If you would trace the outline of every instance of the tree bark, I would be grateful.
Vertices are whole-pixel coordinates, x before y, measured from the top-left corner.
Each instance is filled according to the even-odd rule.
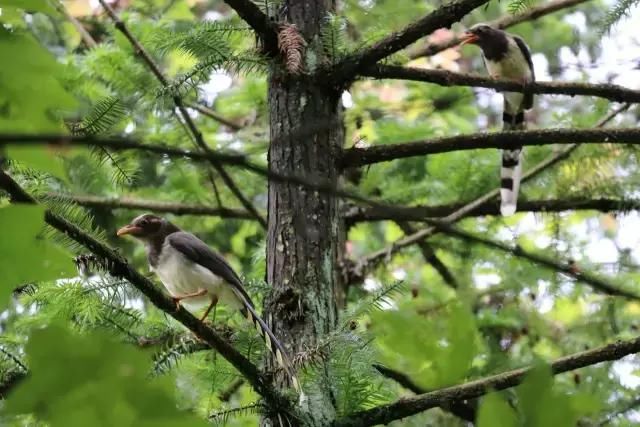
[[[265,309],[278,336],[292,356],[316,344],[319,339],[335,327],[337,319],[336,297],[341,284],[338,262],[344,243],[338,200],[330,195],[308,190],[301,186],[284,182],[269,181],[268,201],[267,280],[274,290],[265,303]],[[339,90],[328,88],[325,82],[309,77],[288,75],[280,63],[272,67],[269,79],[270,128],[269,166],[272,171],[324,179],[336,183],[339,177],[338,160],[344,137]],[[295,25],[306,41],[305,68],[310,75],[324,57],[320,40],[320,28],[327,13],[335,9],[335,2],[330,0],[286,0],[276,21]],[[335,403],[326,377],[313,384],[314,399],[309,399],[308,418],[303,421],[306,426],[328,426],[335,418]],[[303,138],[294,136],[311,125],[319,130]],[[308,394],[312,385],[302,383]],[[278,425],[275,418],[270,425]],[[316,126],[323,123],[327,126]]]

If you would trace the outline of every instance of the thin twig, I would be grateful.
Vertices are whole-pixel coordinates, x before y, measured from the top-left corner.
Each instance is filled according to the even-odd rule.
[[[401,30],[393,33],[370,46],[345,58],[331,70],[331,81],[335,84],[352,80],[361,71],[404,48],[421,38],[440,28],[448,28],[476,8],[485,4],[489,0],[454,0],[438,8],[426,16],[412,23]]]
[[[146,200],[127,197],[103,197],[88,195],[75,195],[63,193],[48,193],[48,196],[63,200],[70,201],[82,206],[101,209],[124,209],[143,210],[157,212],[171,213],[175,215],[198,215],[217,216],[225,218],[238,219],[256,219],[251,214],[246,211],[221,207],[217,207],[206,205]]]
[[[237,131],[243,128],[243,126],[222,116],[218,113],[210,108],[196,103],[191,102],[187,102],[185,105],[216,121],[226,126],[232,130]]]
[[[501,29],[505,29],[520,23],[536,19],[566,8],[569,8],[587,1],[588,0],[557,0],[535,7],[529,8],[523,13],[519,15],[515,15],[509,14],[490,22],[489,25]],[[422,46],[418,46],[408,51],[409,58],[414,59],[425,56],[432,56],[442,51],[458,45],[462,41],[459,36],[455,36],[450,40],[438,43],[428,43]]]
[[[518,246],[513,247],[498,241],[493,240],[444,224],[435,221],[430,223],[439,231],[454,237],[493,248],[533,262],[555,271],[563,273],[592,287],[595,291],[609,295],[624,297],[633,300],[640,300],[640,296],[630,291],[614,286],[606,280],[591,273],[580,269],[571,263],[562,263],[553,258],[527,251]]]
[[[148,67],[164,88],[169,87],[169,82],[155,62],[141,44],[129,30],[125,24],[105,0],[98,0],[114,23],[115,27],[120,31],[134,48],[136,53]],[[248,199],[244,195],[230,175],[224,169],[218,160],[213,159],[209,159],[209,161],[219,174],[223,181],[247,211],[251,212],[262,227],[266,229],[267,225],[266,221]],[[204,153],[209,154],[213,153],[204,140],[203,136],[193,121],[187,110],[181,97],[175,94],[172,97],[174,103],[186,125],[195,139],[196,144]],[[243,5],[247,0],[233,0]],[[262,14],[254,4],[253,6],[260,14]]]
[[[26,373],[28,370],[26,366],[21,362],[19,358],[14,355],[6,350],[1,346],[0,347],[0,352],[2,353],[11,360],[18,366]]]

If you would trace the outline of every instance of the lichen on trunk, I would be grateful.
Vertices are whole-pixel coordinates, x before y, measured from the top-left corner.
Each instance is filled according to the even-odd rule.
[[[336,296],[341,285],[338,264],[339,254],[344,243],[338,200],[330,195],[289,183],[269,181],[268,204],[267,280],[274,290],[265,303],[265,309],[277,334],[292,356],[313,346],[335,327],[337,320]],[[282,64],[273,65],[269,79],[270,129],[269,168],[278,172],[337,182],[339,178],[338,157],[344,141],[344,133],[340,102],[340,90],[326,87],[323,82],[303,74],[295,76],[288,73]],[[331,1],[289,0],[280,10],[288,16],[278,16],[278,22],[289,22],[297,27],[307,43],[305,67],[309,66],[308,57],[322,58],[324,54],[319,41],[321,24],[334,5]],[[309,401],[309,425],[329,425],[335,416],[334,401],[327,378],[316,380],[312,397]]]

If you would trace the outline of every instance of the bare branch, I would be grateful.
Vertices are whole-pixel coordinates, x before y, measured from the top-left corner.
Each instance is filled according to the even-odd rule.
[[[346,82],[352,80],[360,72],[381,60],[406,47],[420,38],[427,35],[440,28],[448,28],[476,8],[485,4],[489,0],[454,0],[440,7],[424,17],[407,26],[403,29],[388,36],[368,47],[346,58],[336,65],[332,72],[333,82]]]
[[[491,376],[459,385],[438,390],[413,397],[403,398],[395,402],[355,413],[338,420],[334,423],[334,427],[364,427],[385,424],[419,413],[432,408],[466,399],[477,398],[494,390],[499,391],[519,385],[532,368],[526,367]],[[551,363],[552,373],[558,374],[593,365],[606,361],[614,361],[630,354],[640,352],[640,337],[625,341],[619,341],[593,349],[563,357]]]
[[[422,242],[417,242],[423,257],[434,269],[440,275],[444,282],[454,289],[458,288],[459,286],[455,277],[441,259],[436,254],[434,250],[429,243],[423,240]],[[412,225],[405,221],[397,221],[398,225],[406,235],[412,234],[416,231]],[[370,209],[376,209],[375,207]]]
[[[454,203],[456,204],[425,206],[405,207],[398,207],[391,212],[381,208],[373,207],[352,206],[345,213],[345,219],[348,224],[354,224],[359,222],[391,220],[396,221],[414,221],[419,222],[447,216],[466,206],[466,203]],[[579,210],[593,210],[601,212],[640,210],[640,200],[629,200],[604,198],[596,199],[574,198],[569,197],[565,199],[541,200],[518,200],[518,212],[559,212]],[[497,201],[484,203],[467,212],[466,216],[495,216],[500,215],[499,203]]]
[[[515,16],[510,14],[490,22],[489,24],[500,29],[505,29],[520,23],[536,19],[566,8],[569,8],[587,1],[588,0],[556,0],[539,6],[527,9],[524,13]],[[458,45],[462,40],[457,36],[448,41],[440,43],[428,43],[422,46],[418,46],[407,53],[412,60],[424,56],[432,56],[442,51]]]
[[[234,131],[237,131],[243,128],[243,126],[222,116],[218,113],[210,108],[197,103],[186,102],[186,105],[191,108],[212,119],[220,123]]]
[[[113,197],[103,197],[88,195],[76,195],[61,193],[48,193],[48,196],[59,199],[71,201],[85,207],[105,209],[136,209],[157,212],[171,213],[175,215],[197,215],[216,216],[226,218],[251,220],[255,220],[255,217],[246,211],[235,209],[205,205],[167,202],[139,199],[127,197],[111,198]]]
[[[554,144],[572,144],[611,143],[640,144],[640,128],[597,129],[550,129],[500,132],[470,134],[404,143],[384,145],[377,145],[364,148],[351,148],[344,151],[341,161],[342,167],[358,167],[403,158],[456,151],[493,148],[508,149],[525,146],[536,146]]]
[[[361,75],[378,79],[398,79],[431,83],[443,86],[464,86],[488,88],[500,91],[512,91],[537,94],[550,94],[574,96],[591,96],[603,98],[618,102],[640,103],[640,91],[629,89],[615,84],[596,84],[565,82],[544,82],[538,81],[526,84],[510,80],[500,80],[478,75],[457,73],[449,71],[387,65],[378,65],[362,71]]]
[[[116,251],[97,240],[74,224],[46,209],[45,214],[45,222],[86,248],[98,257],[108,260],[110,268],[109,272],[112,276],[125,279],[149,299],[151,303],[181,323],[207,344],[214,349],[241,373],[251,384],[256,391],[276,407],[287,408],[287,402],[262,376],[257,367],[235,349],[214,330],[200,321],[189,312],[181,306],[177,306],[172,299],[164,295],[153,283],[127,263]],[[32,204],[36,203],[35,199],[21,188],[19,184],[0,169],[0,187],[9,194],[12,203],[23,203]]]
[[[148,67],[157,79],[165,88],[169,86],[168,80],[164,75],[158,66],[141,44],[129,30],[125,24],[105,0],[98,0],[114,23],[116,28],[120,31],[134,48],[135,53],[139,56]],[[247,211],[251,212],[262,227],[266,229],[267,225],[266,221],[248,199],[244,195],[232,178],[217,160],[210,160],[211,164],[218,173],[229,189],[240,202]],[[173,95],[172,99],[187,127],[195,140],[196,145],[205,153],[209,154],[213,152],[208,146],[205,141],[202,134],[196,126],[188,112],[181,97],[177,95]],[[233,0],[232,3],[237,3],[242,6],[247,1],[260,13],[259,9],[248,0]]]
[[[393,380],[403,387],[411,391],[416,394],[423,394],[428,392],[428,391],[415,383],[410,377],[403,373],[379,364],[374,364],[373,367],[382,375]],[[462,401],[460,402],[452,402],[446,406],[442,407],[442,409],[453,414],[462,419],[470,422],[474,422],[476,417],[476,410],[474,406],[468,403]]]
[[[76,30],[87,47],[91,49],[95,48],[97,46],[97,42],[78,20],[71,14],[63,2],[59,1],[60,2],[54,2],[54,5],[59,12],[61,12],[72,25]]]
[[[250,0],[224,0],[255,32],[263,42],[265,50],[273,54],[277,53],[277,29],[275,24],[269,20],[269,17],[261,11],[255,3]]]
[[[640,300],[640,296],[630,291],[623,289],[611,284],[605,279],[586,271],[582,271],[579,267],[570,262],[564,263],[560,262],[553,258],[527,251],[518,246],[512,247],[504,243],[476,235],[452,226],[435,221],[430,223],[439,231],[449,235],[469,242],[476,243],[531,261],[552,270],[563,273],[592,287],[595,291],[608,295],[619,296],[633,300]]]

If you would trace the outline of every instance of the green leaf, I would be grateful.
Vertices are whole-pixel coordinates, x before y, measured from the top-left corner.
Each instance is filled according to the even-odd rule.
[[[10,32],[0,28],[0,58],[11,58],[11,62],[6,60],[0,70],[0,127],[4,132],[29,133],[49,132],[56,133],[66,132],[62,119],[62,113],[69,110],[75,106],[75,100],[62,86],[58,80],[63,68],[33,37],[20,31]],[[24,162],[26,166],[38,168],[61,177],[63,176],[59,161],[45,151],[45,148],[28,148],[23,151],[10,150],[16,160]]]
[[[51,6],[47,0],[0,0],[0,7],[8,6],[22,9],[29,12],[33,12],[54,13],[55,9]]]
[[[430,388],[449,385],[461,380],[468,372],[477,350],[476,344],[477,332],[472,314],[462,303],[452,303],[445,312],[436,319],[425,322],[424,317],[420,316],[413,307],[405,307],[396,311],[389,310],[373,313],[373,326],[384,363],[408,374],[426,388]]]
[[[28,146],[11,145],[7,147],[7,155],[13,160],[18,161],[31,168],[47,172],[59,178],[65,179],[66,175],[63,165],[62,157],[54,151],[46,147]]]
[[[29,282],[58,279],[64,277],[75,276],[71,257],[65,253],[58,247],[42,239],[40,235],[44,225],[44,208],[37,206],[9,206],[0,209],[0,222],[3,228],[3,234],[0,246],[0,290],[0,306],[16,286]]]
[[[518,426],[517,417],[515,412],[501,396],[497,393],[491,393],[482,398],[477,418],[477,427],[514,427]]]
[[[573,406],[571,400],[568,396],[553,390],[553,376],[550,367],[546,364],[539,362],[527,375],[523,383],[517,388],[517,392],[520,408],[525,420],[524,426],[529,427],[568,426],[572,426],[576,425],[577,417],[573,410]]]
[[[150,367],[148,357],[141,350],[113,341],[101,332],[89,337],[73,335],[60,327],[54,326],[33,333],[26,348],[30,367],[30,375],[11,395],[6,404],[6,411],[11,414],[33,413],[38,419],[47,422],[51,427],[122,426],[203,427],[208,424],[193,415],[179,411],[172,396],[171,383],[168,379],[150,381],[148,375]]]

